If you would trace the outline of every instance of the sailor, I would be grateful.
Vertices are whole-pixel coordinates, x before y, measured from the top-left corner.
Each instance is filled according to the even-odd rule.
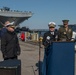
[[[63,24],[63,26],[59,28],[58,33],[59,31],[59,40],[62,41],[70,41],[72,37],[72,30],[68,25],[69,20],[62,20]]]
[[[48,30],[45,34],[44,32],[43,41],[43,45],[46,47],[50,45],[52,41],[56,41],[57,37],[56,34],[57,36],[57,29],[55,29],[56,25],[55,22],[49,22],[48,26],[49,28],[49,32]]]
[[[42,42],[44,46],[44,51],[45,49],[44,53],[44,57],[42,67],[42,75],[43,75],[47,74],[46,75],[48,74],[47,69],[48,71],[48,63],[49,65],[47,58],[51,52],[52,55],[52,43],[53,41],[57,41],[57,37],[58,39],[57,34],[57,29],[55,29],[56,25],[55,22],[49,22],[48,27],[49,27],[49,31],[45,32],[43,38]],[[44,74],[44,73],[45,73],[46,74]]]

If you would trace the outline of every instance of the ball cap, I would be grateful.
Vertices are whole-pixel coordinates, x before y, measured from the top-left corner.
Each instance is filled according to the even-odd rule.
[[[49,22],[48,26],[51,27],[55,27],[56,25],[56,23],[54,22]]]
[[[6,21],[5,24],[6,27],[10,26],[14,26],[14,22],[12,22]]]

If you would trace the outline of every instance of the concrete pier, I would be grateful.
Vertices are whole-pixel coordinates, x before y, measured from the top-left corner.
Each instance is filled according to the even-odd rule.
[[[22,74],[20,75],[39,75],[38,70],[39,70],[38,66],[39,56],[39,46],[27,43],[20,41],[19,40],[21,49],[21,55],[19,56],[19,60],[20,58],[22,63],[21,68],[22,68],[21,71]],[[42,64],[42,62],[44,54],[44,48],[42,48],[41,51],[41,60],[40,58],[41,62],[41,66]],[[0,61],[2,61],[3,60],[1,51],[0,53]],[[75,55],[75,68],[76,70],[76,53]],[[75,71],[75,75],[76,75],[76,71]]]
[[[29,44],[24,42],[20,41],[21,53],[21,55],[17,58],[21,59],[21,72],[22,74],[20,75],[38,75],[38,70],[39,70],[38,66],[39,56],[39,47],[36,45]],[[41,63],[42,65],[43,55],[44,53],[42,52],[44,52],[42,47],[41,54]],[[2,54],[0,51],[0,61],[3,61]]]

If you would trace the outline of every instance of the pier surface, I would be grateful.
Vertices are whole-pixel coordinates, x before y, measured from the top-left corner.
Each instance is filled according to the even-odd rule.
[[[20,75],[39,75],[38,71],[39,69],[38,64],[39,66],[38,62],[39,64],[39,46],[37,45],[32,44],[23,42],[21,41],[19,41],[21,49],[21,55],[18,57],[21,61],[21,72],[22,74]],[[41,48],[41,57],[40,61],[41,59],[41,64],[39,65],[42,65],[43,58],[44,56],[44,48]],[[0,61],[2,61],[3,60],[1,51],[0,53]],[[76,70],[76,53],[75,55],[75,68]],[[75,75],[76,75],[76,71],[75,71]]]
[[[21,72],[22,74],[21,75],[40,75],[38,73],[39,68],[38,68],[38,64],[39,62],[38,62],[39,61],[39,46],[37,45],[26,43],[25,42],[19,41],[20,44],[20,47],[21,47],[21,53],[20,56],[17,58],[21,60]],[[41,49],[41,63],[43,59],[43,54],[44,54],[44,51],[43,48]],[[3,61],[2,54],[0,50],[0,61]],[[41,64],[42,64],[42,63]]]

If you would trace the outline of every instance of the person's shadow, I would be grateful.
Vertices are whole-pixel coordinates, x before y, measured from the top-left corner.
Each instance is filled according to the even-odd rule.
[[[38,61],[35,65],[38,67],[35,71],[39,70],[38,71],[39,75],[42,75],[42,66],[43,62],[41,61]]]

